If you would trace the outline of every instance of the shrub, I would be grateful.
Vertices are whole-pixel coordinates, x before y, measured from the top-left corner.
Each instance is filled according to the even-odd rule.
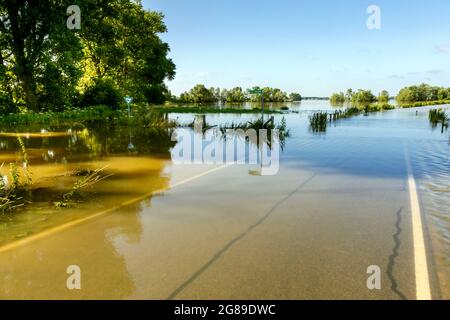
[[[119,107],[123,104],[123,96],[116,86],[112,80],[106,79],[108,80],[96,80],[94,85],[86,90],[84,94],[81,98],[80,106],[84,107],[89,106],[104,105],[109,107],[113,109],[117,109]]]

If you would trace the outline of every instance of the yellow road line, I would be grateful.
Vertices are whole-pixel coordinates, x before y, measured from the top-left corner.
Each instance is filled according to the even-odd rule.
[[[233,165],[233,163],[229,163],[193,176],[184,180],[178,182],[170,186],[166,189],[162,189],[153,191],[128,201],[116,206],[96,213],[83,218],[60,225],[23,239],[5,245],[0,248],[0,253],[1,253],[20,247],[35,241],[46,237],[80,224],[129,206],[140,202],[147,199],[153,195],[167,191],[183,185],[205,176],[218,171],[224,169]]]
[[[407,149],[405,148],[405,154],[408,178],[408,185],[412,218],[413,243],[414,249],[415,280],[416,288],[416,296],[417,300],[431,300],[431,293],[430,286],[425,243],[421,212],[417,192],[417,188],[412,169]]]

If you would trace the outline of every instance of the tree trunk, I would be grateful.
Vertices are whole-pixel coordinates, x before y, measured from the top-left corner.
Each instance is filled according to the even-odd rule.
[[[28,109],[34,112],[39,112],[39,108],[37,96],[34,83],[31,75],[27,73],[23,74],[22,74],[20,78],[23,85],[23,87],[25,95],[27,107]]]

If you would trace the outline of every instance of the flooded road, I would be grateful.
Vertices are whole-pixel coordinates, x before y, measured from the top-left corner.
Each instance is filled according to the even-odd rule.
[[[313,134],[309,129],[308,117],[314,110],[331,110],[326,102],[310,101],[290,108],[299,112],[284,115],[291,134],[281,154],[279,174],[272,176],[252,176],[250,166],[173,165],[169,152],[174,146],[169,132],[94,127],[50,137],[24,136],[36,185],[55,195],[71,188],[76,178],[66,173],[74,170],[104,168],[111,176],[89,189],[86,199],[73,207],[56,209],[45,196],[14,215],[3,215],[0,220],[0,298],[99,299],[415,299],[424,295],[416,284],[420,271],[416,269],[417,248],[413,230],[413,214],[407,164],[409,159],[418,194],[423,222],[430,293],[436,299],[449,299],[450,247],[449,209],[450,205],[449,135],[431,128],[427,119],[427,109],[396,110],[341,120],[321,134]],[[0,156],[5,163],[17,157],[16,136],[3,135],[0,141]],[[210,125],[251,120],[257,115],[209,115],[206,119]],[[67,290],[67,268],[72,264],[81,268],[81,290]],[[376,265],[381,269],[381,290],[367,289],[367,268]],[[191,122],[194,115],[170,115],[180,122]],[[58,177],[59,184],[50,183]]]

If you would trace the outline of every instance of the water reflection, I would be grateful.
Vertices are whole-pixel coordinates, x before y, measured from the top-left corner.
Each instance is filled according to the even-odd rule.
[[[60,224],[87,216],[97,211],[119,205],[121,203],[146,194],[151,194],[152,190],[162,190],[167,188],[170,177],[163,171],[170,162],[170,149],[176,144],[171,139],[172,129],[129,128],[92,124],[81,130],[73,130],[60,134],[52,134],[42,133],[25,135],[24,142],[28,154],[33,183],[31,190],[31,203],[17,211],[0,216],[0,245],[26,237]],[[88,172],[105,167],[103,174],[110,177],[83,191],[83,201],[70,208],[56,209],[53,203],[72,188],[79,178],[74,172]],[[4,134],[0,139],[0,160],[8,164],[21,159],[15,134]],[[7,175],[7,165],[0,170],[2,175]]]

